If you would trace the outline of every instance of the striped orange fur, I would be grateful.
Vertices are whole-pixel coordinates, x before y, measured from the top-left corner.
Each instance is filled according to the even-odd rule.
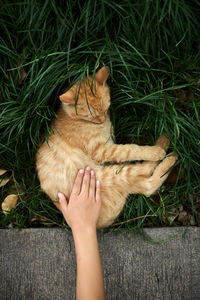
[[[41,187],[54,202],[58,209],[60,209],[57,199],[57,192],[63,192],[69,199],[76,174],[79,169],[89,165],[95,171],[97,179],[101,181],[102,191],[102,206],[100,216],[98,222],[98,228],[106,227],[112,224],[123,208],[127,197],[130,193],[134,194],[139,193],[148,196],[158,190],[167,177],[169,173],[165,174],[177,159],[177,154],[172,154],[171,156],[164,158],[169,145],[168,138],[163,135],[159,138],[155,146],[139,146],[134,144],[120,145],[115,145],[111,136],[113,131],[111,122],[108,113],[107,114],[110,104],[110,91],[106,81],[109,75],[107,68],[103,67],[96,73],[95,82],[95,88],[91,91],[92,76],[82,82],[80,86],[80,92],[78,97],[77,110],[75,108],[75,97],[78,83],[60,97],[61,105],[53,125],[53,133],[49,133],[48,143],[44,142],[39,148],[36,157],[36,166]],[[111,161],[111,164],[104,164]],[[134,159],[137,162],[133,164]]]

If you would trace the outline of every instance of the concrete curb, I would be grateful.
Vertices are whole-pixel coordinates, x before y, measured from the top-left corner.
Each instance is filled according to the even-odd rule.
[[[185,299],[192,300],[200,299],[200,228],[194,227],[189,227],[186,234],[182,237],[185,231],[184,227],[176,228],[154,228],[145,229],[145,233],[155,241],[170,240],[161,244],[153,244],[147,241],[133,233],[98,233],[99,247],[103,268],[107,300],[116,299],[114,300],[138,299],[181,300]],[[67,300],[75,299],[76,265],[73,238],[71,233],[58,228],[26,229],[21,230],[13,229],[0,229],[0,300],[6,300]]]

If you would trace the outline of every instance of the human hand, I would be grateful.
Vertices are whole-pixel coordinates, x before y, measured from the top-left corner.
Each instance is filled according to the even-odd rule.
[[[99,217],[101,205],[101,197],[100,182],[96,180],[94,171],[88,167],[84,170],[79,170],[79,171],[75,180],[71,195],[68,203],[63,193],[58,193],[58,197],[62,212],[66,221],[71,228],[73,232],[77,231],[81,231],[84,229],[96,229],[96,225]]]

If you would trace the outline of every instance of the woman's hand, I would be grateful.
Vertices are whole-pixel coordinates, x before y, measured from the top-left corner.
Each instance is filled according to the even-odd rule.
[[[105,294],[103,276],[98,246],[96,227],[100,212],[101,204],[100,183],[96,181],[94,171],[88,167],[84,170],[79,170],[73,188],[68,204],[63,193],[58,194],[62,212],[69,226],[71,227],[74,239],[76,252],[77,270],[76,293],[76,300],[83,300],[93,299],[98,300],[105,300]]]
[[[79,170],[79,171],[75,180],[71,195],[68,203],[63,193],[58,193],[59,202],[61,206],[62,212],[66,221],[71,228],[73,232],[76,231],[81,231],[84,229],[96,229],[96,225],[99,217],[101,205],[101,197],[100,182],[96,180],[94,171],[88,167],[83,170]]]

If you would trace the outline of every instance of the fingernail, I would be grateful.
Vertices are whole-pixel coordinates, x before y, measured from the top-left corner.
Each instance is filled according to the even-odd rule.
[[[80,174],[83,174],[84,172],[83,168],[82,170],[81,168],[79,171]]]
[[[90,169],[89,165],[86,169],[88,172]]]
[[[98,185],[100,185],[100,181],[97,180],[96,183]]]
[[[92,169],[91,171],[91,175],[93,176],[94,175],[94,171]]]
[[[58,198],[61,199],[62,197],[62,193],[58,193]]]

